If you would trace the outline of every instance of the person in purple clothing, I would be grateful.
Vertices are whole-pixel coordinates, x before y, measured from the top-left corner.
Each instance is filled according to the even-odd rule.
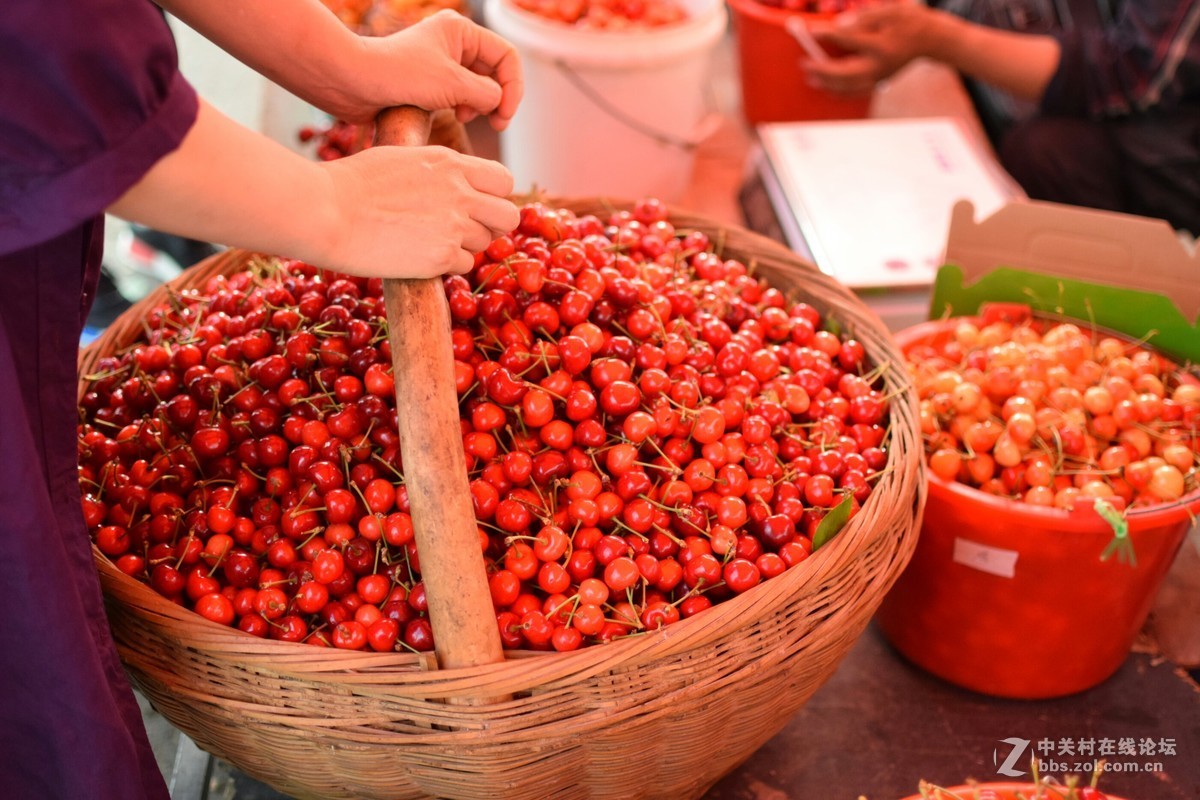
[[[105,210],[176,235],[285,254],[357,275],[423,277],[470,269],[474,253],[518,223],[510,175],[501,165],[441,148],[375,148],[335,162],[314,163],[229,120],[201,101],[178,72],[175,47],[161,9],[144,0],[7,0],[0,16],[0,589],[7,603],[0,617],[0,797],[13,800],[135,800],[168,796],[111,639],[81,511],[76,469],[76,361],[79,337],[97,282]],[[393,36],[368,40],[352,34],[316,0],[161,0],[160,4],[249,65],[322,109],[350,121],[369,121],[382,108],[402,104],[455,109],[462,122],[482,113],[500,130],[510,121],[522,94],[521,66],[509,43],[458,15],[445,12]]]
[[[886,2],[842,18],[818,36],[852,53],[846,57],[804,64],[813,82],[827,90],[852,93],[867,90],[915,58],[926,57],[951,65],[965,76],[1002,164],[1033,198],[1161,218],[1194,235],[1200,235],[1200,0],[945,0],[937,9],[909,2]]]

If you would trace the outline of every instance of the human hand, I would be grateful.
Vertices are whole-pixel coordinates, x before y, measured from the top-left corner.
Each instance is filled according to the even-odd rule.
[[[502,131],[513,117],[523,93],[522,69],[516,50],[501,37],[453,11],[443,10],[400,32],[384,37],[362,37],[350,77],[351,85],[345,87],[339,108],[325,109],[350,122],[370,122],[382,108],[400,105],[413,105],[429,110],[454,109],[458,120],[465,123],[480,115],[487,115],[493,128]]]
[[[810,80],[818,87],[836,93],[849,94],[869,92],[880,81],[888,78],[915,58],[928,54],[933,31],[937,25],[939,12],[919,4],[902,0],[866,7],[860,10],[841,14],[832,25],[812,27],[812,34],[820,42],[844,51],[845,55],[829,59],[806,61],[803,66]]]
[[[507,197],[514,189],[510,172],[497,162],[464,155],[444,147],[375,147],[349,157],[321,164],[332,186],[332,211],[328,216],[328,233],[308,261],[352,274],[396,278],[428,278],[447,273],[464,273],[474,266],[474,253],[484,250],[496,236],[514,230],[520,221],[518,209]]]

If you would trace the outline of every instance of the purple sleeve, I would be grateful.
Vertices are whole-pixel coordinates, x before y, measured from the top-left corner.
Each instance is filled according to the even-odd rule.
[[[1048,86],[1041,105],[1045,113],[1103,117],[1200,104],[1200,0],[1132,0],[1119,4],[1113,21],[1099,26],[1080,24],[1058,37],[1062,47],[1062,56],[1058,70]]]
[[[174,41],[162,12],[147,0],[73,0],[52,4],[31,0],[8,0],[0,17],[0,253],[11,252],[51,238],[100,213],[140,179],[159,159],[176,148],[196,118],[198,100],[191,86],[179,75]]]

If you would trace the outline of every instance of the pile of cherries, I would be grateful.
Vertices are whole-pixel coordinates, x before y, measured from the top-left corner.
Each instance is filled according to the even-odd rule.
[[[583,28],[611,31],[652,28],[679,23],[688,18],[686,10],[673,0],[512,0],[517,7],[551,20]]]
[[[811,305],[789,302],[740,262],[715,253],[705,232],[675,229],[661,203],[647,199],[604,220],[536,203],[523,206],[519,229],[492,242],[469,275],[444,278],[470,487],[500,633],[506,647],[568,650],[673,623],[780,574],[808,558],[822,521],[858,511],[886,463],[887,404],[860,341],[834,334]],[[209,619],[259,636],[353,649],[432,649],[433,639],[403,472],[381,281],[346,277],[294,261],[262,259],[243,272],[210,278],[202,288],[177,293],[146,316],[144,338],[119,353],[98,359],[81,402],[78,439],[83,511],[96,547],[124,572]]]
[[[1200,447],[1200,384],[1195,375],[1142,345],[1092,331],[1075,323],[1034,319],[1028,307],[999,305],[986,309],[983,318],[951,320],[936,337],[906,347],[905,356],[920,398],[920,417],[930,468],[938,477],[1039,506],[1071,509],[1080,498],[1107,498],[1127,508],[1175,501],[1197,487],[1197,453]]]

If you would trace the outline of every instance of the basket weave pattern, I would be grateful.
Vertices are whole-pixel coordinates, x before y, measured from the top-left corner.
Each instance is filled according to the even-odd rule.
[[[568,653],[508,653],[504,663],[440,672],[433,658],[401,653],[348,652],[256,638],[207,621],[125,575],[96,551],[114,637],[131,678],[164,716],[206,749],[281,791],[302,798],[597,798],[697,798],[779,731],[834,670],[868,622],[913,551],[925,496],[916,405],[898,354],[883,324],[848,290],[770,239],[700,217],[676,213],[671,219],[677,229],[704,229],[725,255],[749,263],[774,286],[831,316],[863,343],[874,364],[890,364],[882,379],[892,404],[888,467],[859,513],[812,558],[753,589],[663,629]],[[138,303],[80,354],[81,376],[102,357],[120,350],[140,336],[142,316],[171,292],[202,286],[210,276],[242,270],[253,255],[229,250],[206,261]],[[601,216],[612,207],[594,200],[551,204]],[[474,697],[513,697],[487,706],[454,704]]]

